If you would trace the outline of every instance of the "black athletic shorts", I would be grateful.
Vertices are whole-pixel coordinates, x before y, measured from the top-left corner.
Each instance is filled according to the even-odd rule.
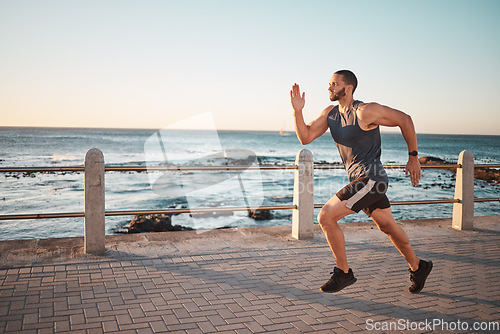
[[[390,203],[386,195],[388,184],[383,182],[377,182],[366,177],[356,179],[339,191],[336,195],[340,200],[347,200],[346,207],[356,212],[362,210],[370,217],[373,211],[379,208],[384,209],[390,207]]]

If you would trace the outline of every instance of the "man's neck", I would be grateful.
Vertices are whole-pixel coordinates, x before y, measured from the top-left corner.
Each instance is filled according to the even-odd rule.
[[[352,107],[354,100],[352,96],[343,96],[342,98],[338,100],[339,107],[339,111],[342,113],[344,113],[350,109]]]

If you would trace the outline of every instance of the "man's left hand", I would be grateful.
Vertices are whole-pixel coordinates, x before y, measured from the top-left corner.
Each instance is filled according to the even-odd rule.
[[[421,169],[420,162],[415,158],[411,157],[408,161],[406,165],[405,174],[405,176],[410,176],[413,186],[418,186],[421,176]]]

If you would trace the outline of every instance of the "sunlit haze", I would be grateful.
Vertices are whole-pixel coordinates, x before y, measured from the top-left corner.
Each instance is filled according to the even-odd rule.
[[[0,0],[0,126],[150,128],[162,128],[202,112],[211,112],[218,129],[251,130],[294,130],[289,92],[295,81],[306,94],[305,119],[310,122],[329,104],[328,83],[333,72],[340,69],[351,69],[357,76],[360,83],[354,97],[366,102],[375,101],[411,114],[418,133],[500,134],[500,110],[497,98],[500,90],[500,1],[444,1],[234,1],[48,1]]]

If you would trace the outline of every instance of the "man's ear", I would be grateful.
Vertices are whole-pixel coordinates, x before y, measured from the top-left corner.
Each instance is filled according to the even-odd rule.
[[[351,85],[347,85],[345,88],[347,94],[353,95],[353,91],[354,87]]]

